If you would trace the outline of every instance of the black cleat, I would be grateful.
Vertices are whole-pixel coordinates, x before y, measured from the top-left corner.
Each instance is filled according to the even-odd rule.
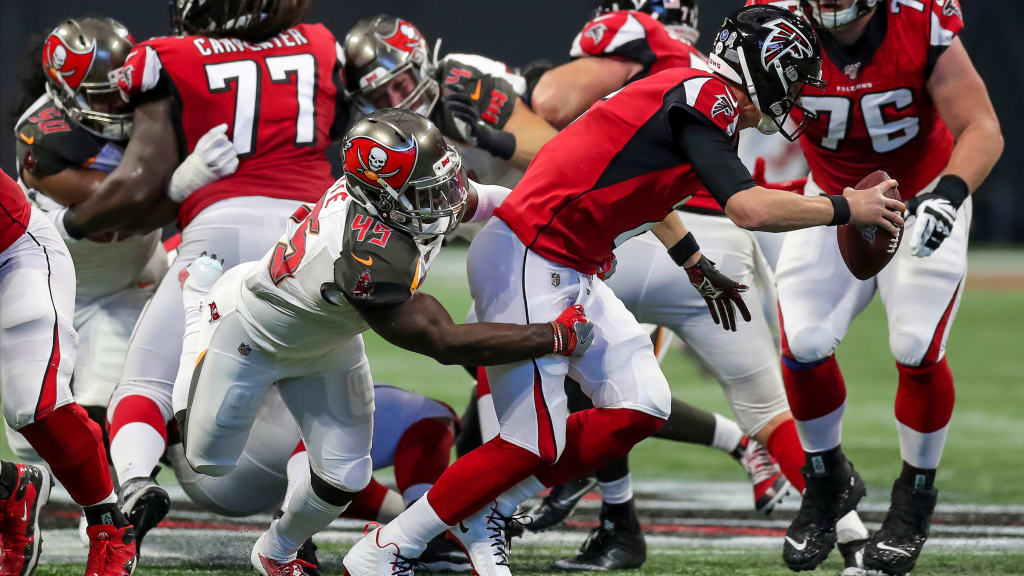
[[[309,564],[303,568],[308,576],[323,576],[319,570],[320,564],[316,554],[317,547],[310,537],[303,543],[298,550],[297,555],[298,559]]]
[[[448,537],[446,532],[429,541],[424,551],[417,560],[416,569],[431,573],[448,572],[469,572],[473,569],[469,559],[457,541]]]
[[[553,564],[557,569],[580,571],[580,570],[593,571],[639,569],[646,562],[646,543],[631,500],[627,505],[617,505],[623,518],[613,519],[608,506],[602,508],[600,526],[592,531],[582,545],[579,554],[572,558],[557,561]]]
[[[802,470],[806,483],[800,510],[788,529],[784,541],[783,558],[787,566],[794,571],[814,570],[826,558],[836,544],[836,522],[855,508],[866,493],[866,486],[851,464],[845,460],[836,472],[825,474],[812,474],[806,466]]]
[[[129,479],[121,486],[122,512],[134,528],[136,545],[140,552],[142,542],[148,531],[157,526],[162,519],[166,516],[170,508],[170,499],[166,491],[151,477]]]
[[[553,488],[541,503],[527,513],[533,520],[527,526],[529,530],[536,532],[542,531],[556,526],[564,521],[573,511],[583,497],[597,486],[597,480],[591,476],[584,476]]]
[[[868,573],[880,574],[890,576],[902,576],[912,571],[928,536],[932,515],[936,504],[938,491],[933,488],[929,490],[916,490],[898,480],[893,486],[890,507],[881,527],[869,540],[864,553],[864,566]]]

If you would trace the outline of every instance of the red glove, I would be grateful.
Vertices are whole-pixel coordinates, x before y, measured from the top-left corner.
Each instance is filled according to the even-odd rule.
[[[578,304],[566,308],[555,321],[551,323],[553,331],[553,348],[552,353],[567,356],[582,356],[589,348],[593,341],[593,324],[586,318],[583,306]]]
[[[749,288],[732,280],[720,272],[711,260],[703,256],[694,266],[686,269],[690,282],[704,298],[715,324],[722,324],[723,328],[727,330],[736,331],[736,321],[733,306],[738,308],[744,320],[750,322],[751,316],[740,294]]]
[[[795,192],[802,195],[807,181],[807,177],[787,181],[768,183],[765,176],[766,170],[766,160],[759,156],[755,161],[755,168],[752,177],[757,185],[766,188]]]

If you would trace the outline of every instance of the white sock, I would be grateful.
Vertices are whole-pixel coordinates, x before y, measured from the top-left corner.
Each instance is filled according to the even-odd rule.
[[[281,506],[282,510],[286,509],[293,495],[298,488],[310,481],[310,471],[307,451],[301,451],[291,456],[288,461],[286,467],[287,486],[284,500]]]
[[[156,466],[165,449],[165,442],[163,436],[154,428],[147,423],[139,422],[131,422],[120,428],[110,444],[110,453],[120,486],[132,478],[149,477]]]
[[[497,508],[499,513],[505,515],[512,515],[518,506],[527,499],[544,490],[545,486],[534,476],[530,476],[508,490],[497,498]]]
[[[418,557],[426,547],[427,543],[439,534],[450,528],[438,515],[430,505],[427,497],[422,497],[388,524],[381,528],[379,535],[380,542],[397,544],[403,556],[412,557]]]
[[[855,540],[866,539],[869,535],[868,531],[855,510],[848,513],[837,521],[836,527],[837,539],[838,543],[845,543]]]
[[[716,421],[716,426],[711,446],[730,454],[735,451],[743,437],[743,432],[736,422],[717,413],[713,413]]]
[[[112,490],[108,496],[101,500],[92,504],[81,506],[84,508],[88,508],[93,506],[109,504],[117,504],[118,500],[116,492]]]
[[[402,494],[406,508],[419,499],[428,491],[432,484],[420,483],[408,487]]]
[[[344,511],[345,506],[335,506],[328,503],[315,494],[308,479],[293,493],[281,519],[273,523],[267,533],[265,555],[272,559],[281,562],[286,562],[295,559],[299,547],[308,539],[325,528]]]
[[[610,482],[599,482],[602,495],[602,502],[609,504],[623,504],[633,498],[633,494],[631,480],[631,474],[627,473],[623,478]]]
[[[389,488],[383,500],[377,517],[377,521],[382,524],[387,524],[393,520],[404,511],[407,507],[403,498],[399,493]]]

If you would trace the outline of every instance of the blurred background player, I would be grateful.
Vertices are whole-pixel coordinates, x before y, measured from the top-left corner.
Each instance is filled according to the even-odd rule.
[[[1002,151],[1002,135],[986,89],[958,36],[964,25],[958,1],[877,3],[864,0],[805,0],[799,6],[819,34],[823,48],[824,93],[805,93],[802,105],[822,116],[799,140],[810,169],[805,195],[837,194],[874,170],[882,169],[898,180],[909,211],[905,238],[892,262],[875,278],[860,282],[849,273],[838,252],[834,230],[823,228],[790,233],[786,238],[778,266],[780,312],[784,328],[783,375],[806,455],[807,489],[801,509],[787,534],[783,557],[792,569],[812,569],[825,558],[835,541],[836,521],[865,494],[865,486],[841,450],[841,423],[847,394],[834,353],[851,323],[878,291],[888,316],[889,345],[899,373],[895,405],[902,469],[892,488],[890,509],[881,528],[873,534],[864,551],[865,568],[887,574],[904,574],[912,570],[926,538],[937,497],[934,482],[954,404],[953,378],[944,355],[945,345],[962,295],[972,203],[969,195],[983,182]]]
[[[0,175],[0,392],[6,424],[21,433],[71,495],[72,500],[83,507],[88,522],[89,552],[85,576],[131,576],[137,563],[134,531],[118,508],[100,428],[74,400],[69,386],[77,349],[77,335],[73,329],[75,271],[66,247],[49,219],[29,204],[24,192],[5,172]],[[49,496],[50,476],[43,468],[0,462],[0,509],[2,513],[2,559],[4,573],[30,574],[38,561],[41,538],[38,528],[38,511]]]
[[[314,202],[333,180],[323,151],[347,122],[342,102],[339,50],[333,35],[320,24],[299,24],[309,1],[277,0],[254,2],[178,0],[172,12],[176,36],[156,38],[135,45],[117,79],[122,93],[134,105],[133,134],[120,163],[90,199],[68,209],[62,221],[66,233],[75,238],[116,230],[143,234],[176,219],[183,230],[175,261],[163,277],[130,342],[122,375],[107,412],[114,460],[127,515],[138,519],[140,538],[167,513],[167,496],[151,476],[166,447],[166,424],[172,417],[172,388],[178,365],[183,325],[179,272],[203,249],[214,251],[230,265],[259,258],[283,234],[288,217],[305,201]],[[200,148],[203,135],[222,123],[240,161],[236,173],[201,188],[186,198],[167,195],[178,177],[187,182],[209,175],[201,162],[189,162],[186,155]]]

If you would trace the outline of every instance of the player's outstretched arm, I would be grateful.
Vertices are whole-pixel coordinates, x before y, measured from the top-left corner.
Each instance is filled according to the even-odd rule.
[[[134,131],[121,163],[107,178],[92,197],[65,213],[63,223],[67,234],[73,239],[117,229],[135,232],[147,232],[173,220],[177,212],[177,205],[166,196],[167,185],[178,162],[177,140],[171,121],[171,98],[167,98],[138,105],[134,112]]]
[[[524,325],[497,323],[456,324],[442,305],[430,295],[415,291],[410,298],[397,305],[362,305],[350,299],[369,326],[386,340],[399,347],[431,357],[446,365],[460,364],[473,366],[507,364],[551,354],[580,355],[588,348],[592,339],[593,329],[579,306],[570,307],[554,322]]]
[[[534,88],[531,97],[532,110],[556,129],[562,129],[586,111],[592,105],[609,94],[623,87],[629,80],[643,69],[642,65],[636,62],[600,57],[588,56],[573,60],[545,72]]]

